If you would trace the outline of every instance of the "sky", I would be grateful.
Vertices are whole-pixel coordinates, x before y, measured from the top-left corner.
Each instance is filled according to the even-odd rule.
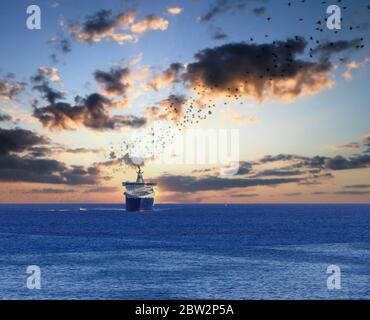
[[[118,0],[0,1],[0,203],[120,203],[124,201],[122,182],[136,180],[136,164],[141,163],[146,181],[157,182],[156,203],[370,203],[370,72],[369,28],[370,8],[368,1],[268,0]],[[186,161],[186,141],[193,133],[211,135],[214,140],[195,140],[194,150],[210,152],[204,159]],[[331,15],[326,9],[331,5],[339,6],[341,17],[341,29],[329,29],[327,23]],[[29,4],[40,7],[40,29],[29,29],[26,24],[32,13],[26,11]],[[235,159],[229,163],[221,160],[221,155],[228,155],[233,145],[236,149]],[[226,147],[220,145],[223,132],[227,136]],[[218,156],[213,162],[209,155],[216,149]]]

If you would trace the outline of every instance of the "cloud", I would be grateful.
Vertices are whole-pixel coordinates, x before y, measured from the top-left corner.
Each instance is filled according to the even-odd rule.
[[[131,86],[129,80],[130,70],[127,68],[111,68],[111,70],[107,72],[98,70],[94,71],[94,78],[101,86],[103,93],[109,96],[113,96],[124,95],[128,90]]]
[[[70,25],[69,30],[70,34],[76,41],[88,43],[95,43],[104,40],[114,41],[119,44],[123,44],[129,42],[138,42],[138,36],[153,30],[159,30],[163,31],[167,29],[169,24],[167,20],[152,14],[145,17],[135,23],[136,15],[134,11],[124,11],[115,15],[109,10],[100,10],[94,14],[86,17],[84,21]]]
[[[68,167],[63,163],[53,159],[39,158],[33,154],[35,147],[41,147],[50,142],[46,138],[38,135],[31,131],[17,128],[15,129],[0,129],[0,181],[11,182],[31,182],[55,184],[67,184],[71,185],[88,184],[95,184],[102,178],[98,167],[92,166],[86,168],[81,166],[74,166]]]
[[[352,61],[346,64],[346,69],[342,74],[343,77],[347,80],[351,80],[353,76],[352,72],[354,71],[352,70],[356,70],[360,68],[364,68],[370,61],[370,57],[366,57],[363,61],[360,62]]]
[[[351,150],[360,149],[360,144],[356,142],[351,142],[353,143],[349,143],[344,145],[332,145],[331,147],[336,150]]]
[[[171,14],[172,15],[176,15],[180,14],[183,10],[183,8],[181,7],[168,7],[167,9],[167,13]]]
[[[370,191],[337,191],[339,192],[335,192],[334,194],[347,195],[370,195]]]
[[[0,122],[11,121],[12,121],[12,117],[10,115],[4,114],[0,114]]]
[[[312,56],[314,54],[319,54],[323,56],[324,57],[328,58],[333,54],[337,54],[346,51],[352,50],[360,47],[362,44],[363,39],[361,38],[356,38],[358,39],[348,40],[340,40],[332,42],[326,42],[313,49],[311,52]]]
[[[148,87],[155,90],[159,90],[161,87],[179,82],[181,78],[180,77],[181,73],[184,69],[184,65],[180,63],[172,63],[168,68],[159,75],[150,80],[147,84],[147,88]]]
[[[118,191],[118,188],[116,187],[107,187],[101,186],[99,187],[91,188],[84,191],[86,193],[114,193]]]
[[[48,81],[48,79],[52,82],[61,82],[61,78],[60,78],[58,69],[54,67],[50,67],[43,66],[39,67],[36,74],[31,77],[31,82],[33,83],[44,82]]]
[[[71,148],[59,149],[60,152],[64,152],[74,154],[91,153],[100,153],[104,150],[102,149],[92,149],[81,147],[79,148]]]
[[[351,189],[366,189],[370,188],[370,184],[358,184],[354,185],[348,185],[344,186],[344,188]]]
[[[213,30],[211,38],[215,40],[222,40],[228,38],[228,35],[222,31],[222,29],[218,27]]]
[[[121,101],[116,101],[109,98],[98,93],[93,93],[83,98],[77,95],[73,104],[59,100],[63,100],[66,95],[62,92],[53,88],[45,77],[47,73],[40,69],[37,74],[31,77],[31,82],[35,83],[33,89],[39,91],[44,99],[48,102],[48,105],[40,107],[38,101],[34,101],[33,106],[33,116],[41,122],[44,127],[52,129],[60,129],[74,130],[82,126],[97,130],[111,130],[126,127],[137,128],[146,125],[146,118],[130,115],[111,115],[107,110],[119,107],[126,106],[127,100],[125,96]],[[128,69],[115,68],[107,72],[97,70],[94,75],[104,92],[110,95],[124,95],[130,86],[130,84],[123,81],[130,75]]]
[[[182,120],[184,116],[185,110],[184,110],[187,100],[184,95],[170,95],[168,98],[161,101],[155,106],[145,108],[145,116],[150,120],[155,121],[166,120],[171,121],[175,123]]]
[[[257,197],[260,195],[258,194],[231,194],[231,197],[234,198],[244,198]]]
[[[283,176],[295,176],[304,174],[305,172],[298,170],[291,170],[273,169],[269,169],[261,171],[254,175],[254,177],[276,176],[282,177]]]
[[[260,159],[260,163],[267,163],[281,161],[301,160],[310,160],[308,159],[310,158],[297,155],[287,154],[280,154],[273,156],[271,155],[267,155]]]
[[[246,6],[248,1],[244,0],[217,0],[210,6],[207,12],[202,15],[199,19],[200,21],[205,22],[212,20],[219,15],[228,12],[234,13],[244,9]]]
[[[29,182],[55,184],[64,184],[73,185],[96,184],[100,179],[98,168],[92,167],[85,168],[81,166],[75,166],[68,168],[64,163],[51,159],[40,159],[36,158],[22,157],[15,155],[0,156],[0,181],[11,182]]]
[[[42,144],[46,144],[49,142],[47,138],[40,136],[29,130],[19,129],[20,128],[12,129],[6,129],[0,128],[0,155],[8,155],[13,152],[22,152],[36,145]]]
[[[268,44],[251,44],[243,42],[227,44],[218,47],[205,49],[194,55],[197,61],[189,64],[183,77],[191,86],[203,86],[212,90],[213,94],[252,98],[262,100],[269,97],[290,100],[302,95],[314,94],[326,88],[330,88],[335,84],[330,76],[333,66],[328,60],[324,59],[314,62],[310,62],[298,59],[297,56],[303,54],[308,43],[301,37],[297,37],[284,41],[278,41]]]
[[[53,36],[47,43],[52,45],[55,50],[59,53],[66,54],[70,53],[72,50],[72,45],[70,39],[69,39],[66,37],[65,37],[64,33],[57,33],[59,34]],[[55,58],[56,60],[56,54],[52,54]]]
[[[138,34],[142,34],[149,31],[154,30],[159,30],[163,31],[167,29],[169,24],[167,20],[157,16],[153,15],[148,15],[136,23],[131,26],[131,31]]]
[[[370,135],[365,135],[363,138],[363,144],[366,146],[370,147]]]
[[[259,162],[263,164],[279,161],[288,161],[295,162],[288,168],[312,168],[320,170],[342,170],[357,169],[366,168],[370,167],[370,155],[364,153],[353,155],[347,158],[339,155],[334,157],[325,157],[321,156],[307,157],[296,155],[285,154],[281,154],[274,156],[266,156],[262,158]]]
[[[240,161],[239,163],[239,167],[238,171],[236,175],[245,175],[251,172],[253,168],[253,163],[251,162],[244,161]]]
[[[43,98],[49,102],[51,104],[55,104],[57,100],[64,99],[65,95],[65,93],[51,87],[47,80],[41,80],[40,81],[41,77],[36,76],[31,78],[31,82],[35,82],[42,81],[42,83],[38,83],[31,88],[33,89],[40,92]]]
[[[199,191],[222,190],[233,188],[242,188],[258,186],[272,186],[282,184],[298,182],[304,180],[300,178],[287,178],[265,179],[243,178],[223,178],[211,176],[209,177],[199,177],[175,175],[163,175],[153,180],[159,183],[160,189],[161,191],[184,192],[194,193]]]
[[[366,168],[370,167],[370,155],[362,154],[358,155],[356,155],[349,158],[346,158],[342,156],[335,156],[337,157],[327,159],[325,163],[325,167],[328,169],[335,170],[346,170],[351,169]]]
[[[20,82],[16,82],[6,79],[0,79],[0,101],[3,100],[11,100],[15,98],[23,91],[25,87],[25,83]]]
[[[69,29],[72,36],[76,41],[90,43],[100,42],[100,41],[105,39],[114,41],[120,44],[128,42],[134,42],[138,39],[133,35],[126,32],[122,34],[121,30],[126,29],[135,21],[135,13],[131,11],[118,13],[120,14],[115,15],[109,10],[101,10],[89,16],[82,22],[71,25]]]
[[[56,102],[44,107],[40,107],[35,106],[33,114],[46,128],[74,130],[81,126],[84,126],[92,129],[101,130],[111,130],[123,127],[128,127],[137,128],[146,125],[146,118],[129,115],[110,115],[106,110],[114,105],[111,100],[97,93],[93,93],[84,98],[77,97],[75,106],[65,102]]]
[[[33,189],[29,191],[25,191],[24,193],[29,194],[60,194],[73,193],[77,191],[74,189],[59,189],[49,188],[45,188],[43,189]]]
[[[256,7],[258,8],[254,8],[252,11],[253,14],[257,16],[261,16],[262,15],[266,12],[266,7]]]

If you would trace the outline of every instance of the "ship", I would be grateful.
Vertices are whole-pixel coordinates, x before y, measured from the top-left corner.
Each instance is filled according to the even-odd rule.
[[[143,172],[138,165],[137,177],[136,182],[123,182],[123,186],[125,187],[126,191],[124,192],[126,205],[126,211],[132,212],[145,211],[149,211],[153,210],[155,197],[154,188],[156,185],[156,183],[144,183]]]

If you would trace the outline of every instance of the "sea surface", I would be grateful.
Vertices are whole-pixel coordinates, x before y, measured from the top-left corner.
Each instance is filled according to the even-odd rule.
[[[126,213],[123,205],[78,204],[52,205],[0,205],[0,298],[5,299],[370,299],[370,205],[157,205],[155,211],[148,213]],[[41,289],[27,289],[27,269],[29,265],[38,265],[41,271]],[[328,290],[327,285],[327,267],[334,264],[340,268],[341,289]],[[82,206],[88,211],[78,212]]]

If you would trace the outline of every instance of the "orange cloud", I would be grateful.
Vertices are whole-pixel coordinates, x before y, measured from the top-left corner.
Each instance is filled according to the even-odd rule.
[[[179,7],[171,7],[167,8],[167,13],[171,14],[172,15],[176,15],[180,14],[183,10],[183,8]]]
[[[153,15],[148,15],[136,23],[131,26],[131,31],[138,34],[142,34],[148,31],[153,30],[160,30],[164,31],[168,28],[169,22],[166,20],[157,16]]]

